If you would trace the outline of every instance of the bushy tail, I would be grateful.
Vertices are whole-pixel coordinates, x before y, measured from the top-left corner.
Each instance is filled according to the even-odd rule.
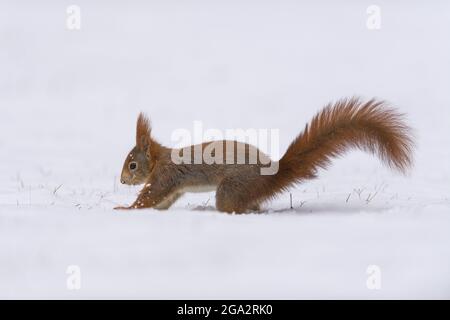
[[[328,105],[314,117],[304,130],[291,144],[279,163],[279,171],[274,177],[276,191],[281,191],[293,183],[300,182],[306,179],[316,178],[318,168],[326,168],[330,165],[332,158],[340,156],[350,149],[355,148],[378,155],[381,160],[392,168],[405,172],[412,164],[412,156],[413,142],[410,128],[403,121],[403,115],[388,107],[385,102],[373,99],[362,103],[358,98],[342,99],[334,104]]]

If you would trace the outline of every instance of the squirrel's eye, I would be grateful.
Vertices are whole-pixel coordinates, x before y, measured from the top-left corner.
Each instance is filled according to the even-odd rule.
[[[133,171],[134,170],[137,168],[137,163],[135,162],[131,162],[129,165],[129,169]]]

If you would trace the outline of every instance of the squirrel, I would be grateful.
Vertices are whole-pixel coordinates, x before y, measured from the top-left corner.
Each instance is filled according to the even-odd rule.
[[[167,209],[185,192],[195,192],[216,191],[216,210],[228,213],[237,213],[258,212],[262,203],[273,198],[293,185],[316,177],[319,168],[325,169],[331,164],[331,160],[342,155],[349,149],[355,148],[377,155],[386,165],[403,173],[412,166],[412,156],[414,144],[411,128],[403,121],[404,114],[399,113],[385,102],[374,98],[365,102],[358,98],[354,97],[339,100],[324,107],[293,141],[279,161],[271,161],[269,157],[252,145],[234,141],[212,141],[179,149],[170,149],[160,144],[152,137],[149,119],[143,113],[139,114],[136,131],[136,145],[127,156],[121,174],[121,183],[129,185],[145,184],[134,203],[127,207],[118,207],[114,209],[140,209],[144,208]],[[254,151],[258,152],[258,159],[254,164],[236,162],[238,155],[233,155],[232,163],[216,163],[202,159],[194,163],[173,161],[173,155],[185,155],[191,160],[196,157],[191,155],[197,150],[212,155],[222,152],[227,155],[237,149],[241,150],[240,155],[247,157]],[[261,174],[261,168],[275,164],[279,170],[274,174]]]

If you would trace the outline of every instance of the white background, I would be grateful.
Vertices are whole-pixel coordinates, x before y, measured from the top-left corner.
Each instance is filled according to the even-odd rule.
[[[450,161],[450,3],[446,1],[340,1],[315,1],[305,5],[295,1],[128,1],[126,6],[107,1],[0,1],[0,298],[450,298],[450,204],[449,197]],[[119,185],[118,179],[125,156],[134,143],[134,126],[138,111],[145,111],[152,118],[154,137],[169,147],[174,129],[191,129],[194,120],[201,120],[206,128],[280,128],[280,153],[325,103],[350,95],[384,98],[405,113],[416,133],[415,166],[406,177],[389,171],[376,159],[357,151],[335,161],[329,171],[321,171],[319,179],[292,188],[294,210],[290,210],[288,192],[265,206],[266,214],[228,215],[214,211],[214,193],[186,195],[168,211],[113,212],[114,205],[132,203],[139,189]],[[66,7],[72,3],[81,7],[81,31],[71,31],[66,28]],[[366,8],[374,3],[381,7],[381,30],[368,30]],[[81,269],[81,290],[67,290],[67,266],[78,265]],[[368,265],[381,267],[381,290],[369,290],[366,285]]]

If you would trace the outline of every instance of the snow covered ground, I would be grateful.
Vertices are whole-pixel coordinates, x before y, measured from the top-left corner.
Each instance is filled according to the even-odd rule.
[[[81,10],[81,31],[66,29],[66,2],[5,1],[0,2],[0,298],[367,298],[450,298],[450,42],[450,3],[446,1],[376,1],[381,11],[381,30],[368,30],[366,8],[373,2],[347,0],[344,5],[325,0],[303,5],[292,1],[127,1],[127,7],[108,1],[73,1]],[[406,176],[397,175],[382,166],[378,160],[356,151],[336,161],[330,170],[321,172],[320,178],[292,189],[294,209],[290,209],[288,192],[266,206],[266,214],[228,215],[214,211],[214,193],[187,195],[168,211],[116,212],[112,207],[132,202],[138,190],[118,184],[123,159],[134,143],[134,123],[140,109],[152,117],[155,138],[172,146],[171,133],[178,128],[192,129],[194,120],[200,120],[206,128],[280,128],[281,154],[310,118],[328,101],[353,94],[386,99],[406,113],[417,137],[415,168]],[[81,288],[72,291],[78,272],[70,274],[70,265],[80,272]],[[366,284],[380,283],[378,290]]]

